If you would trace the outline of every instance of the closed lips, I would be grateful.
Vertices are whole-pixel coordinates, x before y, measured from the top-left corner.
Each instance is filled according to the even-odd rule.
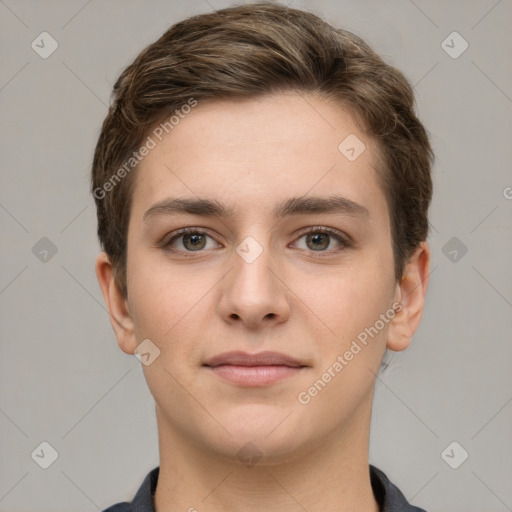
[[[205,366],[215,367],[223,365],[242,366],[286,366],[294,368],[299,368],[305,366],[298,361],[284,354],[273,352],[264,352],[257,354],[250,354],[242,352],[226,352],[209,359],[205,364]]]

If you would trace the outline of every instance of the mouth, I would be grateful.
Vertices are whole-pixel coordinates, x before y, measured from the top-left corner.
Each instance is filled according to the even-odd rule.
[[[247,387],[258,387],[270,385],[287,378],[297,375],[308,366],[287,355],[275,352],[262,352],[258,354],[250,354],[242,352],[227,352],[216,356],[208,360],[203,366],[220,378],[236,385]]]

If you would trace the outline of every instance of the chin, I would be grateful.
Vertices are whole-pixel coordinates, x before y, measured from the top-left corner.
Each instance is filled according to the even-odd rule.
[[[251,467],[257,465],[277,465],[292,461],[299,458],[302,451],[301,446],[297,439],[291,434],[283,438],[278,439],[262,438],[256,439],[249,436],[235,436],[231,439],[222,445],[216,444],[214,448],[216,455],[232,463],[234,462],[246,467]]]
[[[297,425],[297,418],[292,406],[286,409],[259,404],[250,404],[250,405],[235,407],[228,413],[216,417],[231,435],[224,435],[220,443],[218,437],[210,441],[215,444],[216,450],[220,450],[222,455],[232,460],[236,459],[243,463],[247,459],[259,459],[261,463],[276,464],[290,458],[293,453],[297,453],[306,439],[306,432]]]

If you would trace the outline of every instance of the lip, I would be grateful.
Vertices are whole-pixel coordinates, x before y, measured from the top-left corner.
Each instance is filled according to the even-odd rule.
[[[234,384],[250,387],[257,387],[269,385],[298,374],[305,366],[295,359],[291,357],[281,353],[266,351],[255,354],[251,354],[244,352],[236,351],[223,353],[208,359],[204,366],[221,378]]]
[[[251,366],[271,366],[278,365],[290,367],[301,367],[305,366],[295,359],[282,353],[268,351],[252,354],[240,351],[233,351],[219,354],[207,360],[205,364],[206,366],[215,367],[222,365]]]

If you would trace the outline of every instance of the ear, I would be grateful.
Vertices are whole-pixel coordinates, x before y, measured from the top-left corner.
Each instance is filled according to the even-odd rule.
[[[426,291],[428,286],[430,266],[430,250],[427,242],[422,242],[416,251],[408,261],[404,269],[403,275],[396,289],[395,300],[402,305],[396,309],[396,313],[388,328],[387,348],[394,351],[400,351],[405,349],[410,345],[413,336],[420,323],[424,307]]]
[[[105,252],[101,252],[97,257],[95,267],[97,278],[108,310],[112,326],[116,336],[119,347],[126,353],[133,355],[135,349],[137,345],[134,330],[134,325],[129,308],[128,302],[115,282],[113,268],[108,256]]]

